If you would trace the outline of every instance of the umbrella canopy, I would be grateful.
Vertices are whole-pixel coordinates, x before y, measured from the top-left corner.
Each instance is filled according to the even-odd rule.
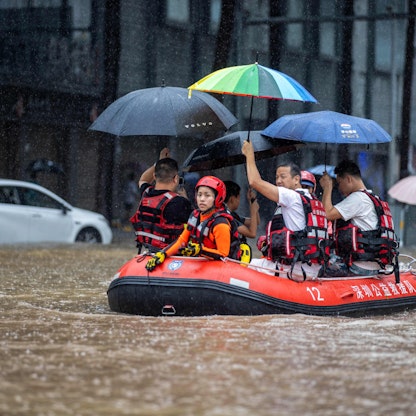
[[[254,97],[261,98],[281,100],[287,100],[316,103],[317,101],[304,87],[291,77],[283,73],[273,69],[262,66],[257,63],[254,64],[228,67],[216,71],[210,74],[188,87],[190,91],[195,90],[224,94],[251,97],[248,132],[247,140],[250,140],[251,123]]]
[[[119,136],[133,136],[138,135],[153,136],[188,136],[211,131],[226,131],[238,121],[235,117],[222,103],[208,94],[199,92],[188,98],[188,90],[184,88],[161,86],[163,87],[148,88],[134,91],[120,98],[107,107],[88,129],[105,132]]]
[[[393,198],[400,202],[411,205],[416,205],[416,175],[412,175],[407,177],[400,180],[395,184],[388,190],[388,194]]]
[[[279,71],[256,64],[227,67],[216,71],[210,74],[188,87],[191,90],[197,90],[216,93],[246,96],[262,98],[299,101],[316,103],[317,101],[304,87],[291,77]]]
[[[243,141],[247,139],[248,131],[238,131],[226,135],[213,141],[204,144],[193,151],[184,162],[183,167],[183,171],[199,171],[216,169],[245,163],[245,157],[241,152]],[[287,140],[271,139],[264,136],[258,131],[251,131],[251,137],[255,152],[255,156],[256,160],[264,159],[295,150],[303,144],[299,141]]]
[[[335,170],[335,166],[331,165],[328,165],[320,164],[307,169],[309,172],[317,176],[322,176],[325,171],[326,171],[329,176],[333,178],[337,177],[336,176],[334,170]]]
[[[357,117],[331,111],[314,112],[282,116],[261,132],[268,137],[300,140],[306,142],[352,144],[386,143],[391,141],[391,136],[378,124],[374,120]]]

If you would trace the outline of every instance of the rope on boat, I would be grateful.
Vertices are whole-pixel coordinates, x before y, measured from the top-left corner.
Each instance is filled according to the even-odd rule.
[[[261,269],[267,271],[273,272],[274,277],[279,278],[283,278],[287,279],[292,280],[285,276],[281,275],[275,275],[278,271],[274,268],[265,267],[265,266],[254,265],[250,265],[246,263],[227,257],[223,257],[220,259],[224,262],[231,262],[235,263],[240,264],[253,270]],[[357,276],[335,277],[317,277],[309,278],[305,281],[326,281],[347,280],[356,280],[357,278],[362,279],[381,279],[376,275],[372,275],[370,276]],[[261,270],[257,271],[262,272]]]
[[[286,278],[288,277],[276,275],[277,271],[276,268],[272,268],[258,265],[251,265],[248,263],[228,257],[221,257],[220,260],[224,262],[230,262],[242,265],[242,266],[247,267],[253,270],[257,270],[261,272],[264,270],[264,272],[272,272],[272,275],[277,278]],[[361,279],[381,279],[381,275],[384,275],[383,271],[380,271],[379,275],[361,276],[330,277],[315,277],[307,279],[309,281],[341,281]],[[407,263],[400,262],[400,272],[409,272],[416,275],[416,259],[410,255],[404,254],[399,254],[399,256],[406,257],[411,260]],[[149,251],[145,251],[137,257],[136,261],[139,262],[143,261],[147,256],[153,254]],[[390,272],[386,274],[392,274]]]
[[[344,281],[361,279],[376,279],[380,280],[384,275],[393,273],[390,271],[387,273],[380,269],[379,274],[370,275],[368,276],[362,275],[338,277],[316,277],[308,278],[307,281]],[[288,278],[281,275],[276,275],[277,270],[276,269],[258,265],[250,265],[241,261],[227,257],[222,257],[220,261],[227,262],[231,262],[236,263],[254,270],[273,272],[274,277],[279,278]],[[409,255],[402,255],[408,257],[413,260],[405,266],[401,266],[400,271],[403,272],[411,272],[412,274],[416,274],[416,269],[414,269],[410,266],[414,263],[416,264],[416,259]]]

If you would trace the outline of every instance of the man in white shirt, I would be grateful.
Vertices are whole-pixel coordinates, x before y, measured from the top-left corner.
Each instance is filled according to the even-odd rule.
[[[311,198],[311,196],[306,189],[302,189],[300,168],[295,163],[288,163],[278,166],[276,173],[276,185],[262,179],[256,165],[253,146],[251,142],[245,141],[242,148],[242,152],[246,157],[247,171],[247,175],[249,186],[259,192],[270,200],[278,203],[274,216],[281,213],[284,221],[286,228],[292,231],[299,231],[304,229],[306,225],[306,219],[302,200],[300,194],[296,190],[302,191],[306,197]],[[305,273],[312,278],[317,277],[322,267],[318,264],[309,265],[304,263],[297,262],[292,272],[293,277],[303,281]],[[276,269],[280,272],[289,272],[291,265],[276,263],[266,259],[253,259],[251,264],[268,268],[271,274],[274,274]]]
[[[335,169],[336,178],[339,190],[345,197],[342,201],[333,206],[331,198],[333,183],[332,179],[326,172],[319,181],[323,189],[323,194],[322,201],[326,211],[327,219],[331,221],[340,220],[349,221],[362,231],[376,230],[378,223],[378,218],[374,204],[368,195],[361,191],[367,190],[361,176],[360,170],[357,164],[349,160],[343,160]],[[354,261],[350,268],[353,273],[359,274],[365,271],[375,272],[380,268],[378,262],[364,261]]]

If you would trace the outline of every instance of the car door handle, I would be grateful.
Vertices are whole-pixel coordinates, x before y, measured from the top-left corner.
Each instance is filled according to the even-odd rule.
[[[40,214],[33,214],[32,217],[35,218],[40,218],[43,216]]]

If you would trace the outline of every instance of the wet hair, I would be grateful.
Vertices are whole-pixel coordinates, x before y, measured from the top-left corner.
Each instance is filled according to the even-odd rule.
[[[155,176],[157,180],[163,183],[167,183],[171,181],[178,173],[179,169],[178,164],[175,159],[169,158],[163,158],[158,161],[155,166]]]
[[[286,162],[278,165],[276,170],[281,167],[289,167],[290,169],[290,174],[292,178],[295,176],[299,176],[300,179],[301,177],[301,170],[299,166],[296,163],[292,162]]]
[[[357,164],[351,160],[343,160],[335,167],[334,172],[337,176],[343,177],[347,174],[358,178],[361,178],[361,173],[359,168]]]
[[[229,181],[224,181],[224,183],[226,187],[226,197],[224,202],[227,203],[231,196],[239,197],[237,196],[240,195],[241,187],[236,182],[228,180]]]

